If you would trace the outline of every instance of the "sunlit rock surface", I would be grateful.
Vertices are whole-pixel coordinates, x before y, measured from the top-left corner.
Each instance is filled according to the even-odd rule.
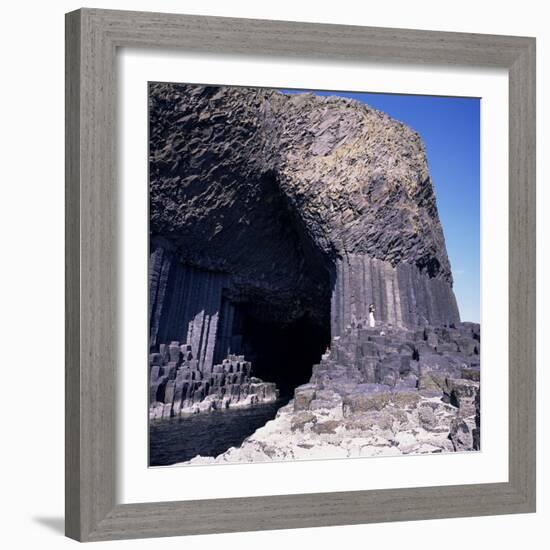
[[[258,430],[238,448],[232,448],[217,457],[196,457],[187,463],[196,464],[384,456],[480,450],[479,354],[480,350],[479,325],[465,323],[457,328],[443,329],[428,328],[417,331],[353,328],[336,341],[332,351],[324,355],[320,364],[315,366],[311,382],[296,389],[294,400],[280,410],[276,418]]]

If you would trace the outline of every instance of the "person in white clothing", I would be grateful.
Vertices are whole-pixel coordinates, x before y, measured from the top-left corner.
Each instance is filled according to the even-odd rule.
[[[372,328],[376,327],[375,326],[375,319],[374,314],[376,310],[375,306],[372,302],[369,306],[369,326]]]

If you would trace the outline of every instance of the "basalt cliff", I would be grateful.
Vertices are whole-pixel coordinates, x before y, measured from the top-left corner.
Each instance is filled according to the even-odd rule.
[[[331,434],[368,412],[372,396],[381,394],[374,411],[390,409],[398,392],[414,395],[415,406],[426,405],[424,415],[448,437],[452,423],[466,421],[470,449],[479,446],[479,336],[479,326],[460,323],[450,267],[422,141],[414,131],[385,114],[353,100],[309,94],[286,95],[274,90],[153,83],[149,89],[150,181],[150,239],[149,298],[151,389],[151,416],[155,418],[274,400],[280,392],[295,396],[274,422],[285,416],[289,435],[304,426]],[[369,305],[375,304],[376,329],[367,328]],[[434,399],[450,409],[436,422]],[[325,411],[336,424],[320,429]],[[460,411],[461,392],[469,394]]]

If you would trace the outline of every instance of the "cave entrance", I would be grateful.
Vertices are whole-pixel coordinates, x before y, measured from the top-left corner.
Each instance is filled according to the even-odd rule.
[[[280,400],[255,407],[230,409],[191,417],[177,417],[167,426],[154,424],[151,433],[151,463],[157,465],[186,461],[195,456],[217,456],[231,447],[238,447],[248,437],[275,417],[278,409],[292,399],[296,387],[310,381],[313,365],[318,364],[330,343],[331,332],[331,300],[335,276],[333,251],[319,246],[320,237],[303,217],[303,210],[283,194],[275,172],[266,172],[255,186],[247,186],[246,203],[238,202],[219,213],[221,231],[210,234],[207,228],[193,240],[182,240],[174,247],[181,256],[181,266],[169,272],[172,279],[165,298],[166,308],[152,316],[167,336],[171,329],[176,338],[165,338],[160,342],[173,340],[191,341],[194,355],[205,364],[218,365],[231,354],[242,355],[252,364],[251,375],[276,385],[280,395]],[[181,325],[188,331],[184,337],[176,336]],[[202,247],[189,257],[198,242]],[[178,295],[171,293],[171,289],[181,289]],[[160,269],[157,279],[163,281]]]
[[[330,342],[330,311],[333,282],[335,278],[333,258],[315,242],[316,234],[306,224],[295,203],[286,196],[274,171],[264,172],[258,182],[260,192],[246,217],[249,222],[248,226],[240,219],[234,226],[232,245],[239,260],[238,277],[232,278],[223,295],[214,361],[219,362],[230,353],[243,356],[252,363],[252,374],[262,380],[276,383],[282,398],[289,400],[293,395],[294,388],[311,380],[312,365],[319,363]]]
[[[294,389],[299,385],[309,382],[313,365],[319,363],[330,342],[330,322],[322,323],[307,314],[301,316],[291,321],[282,321],[266,320],[255,314],[255,308],[249,307],[245,304],[239,308],[241,320],[242,336],[242,350],[247,360],[251,361],[254,375],[266,381],[275,382],[280,392],[281,400],[288,402],[293,396]]]

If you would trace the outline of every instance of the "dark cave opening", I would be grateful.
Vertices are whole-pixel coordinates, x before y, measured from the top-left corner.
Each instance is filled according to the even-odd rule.
[[[330,342],[330,327],[329,322],[321,323],[306,314],[294,320],[284,322],[266,321],[254,315],[253,311],[245,305],[241,308],[243,339],[243,352],[246,358],[252,362],[254,375],[266,381],[275,382],[280,392],[280,397],[286,402],[293,396],[293,392],[296,387],[309,381],[312,371],[312,366],[320,361],[322,355],[326,350]]]
[[[268,170],[260,178],[260,196],[251,219],[249,235],[261,236],[260,240],[248,239],[241,250],[248,251],[247,258],[251,265],[250,272],[257,275],[258,279],[241,285],[237,291],[225,296],[234,305],[234,320],[232,342],[240,346],[240,352],[252,365],[252,374],[262,380],[276,384],[283,402],[292,398],[295,387],[310,381],[313,365],[319,363],[322,355],[330,344],[330,303],[334,278],[332,258],[318,247],[296,208],[283,191],[276,171]]]
[[[288,401],[293,395],[294,388],[310,380],[313,365],[319,363],[330,342],[330,307],[334,275],[334,266],[331,256],[319,248],[296,208],[283,191],[276,170],[263,172],[259,180],[259,195],[248,217],[250,224],[245,226],[239,223],[232,227],[240,244],[236,250],[239,256],[239,274],[224,291],[220,311],[220,329],[217,337],[215,361],[220,362],[230,353],[241,355],[251,362],[253,376],[276,384],[284,401]],[[229,324],[224,323],[227,316],[231,319]]]

